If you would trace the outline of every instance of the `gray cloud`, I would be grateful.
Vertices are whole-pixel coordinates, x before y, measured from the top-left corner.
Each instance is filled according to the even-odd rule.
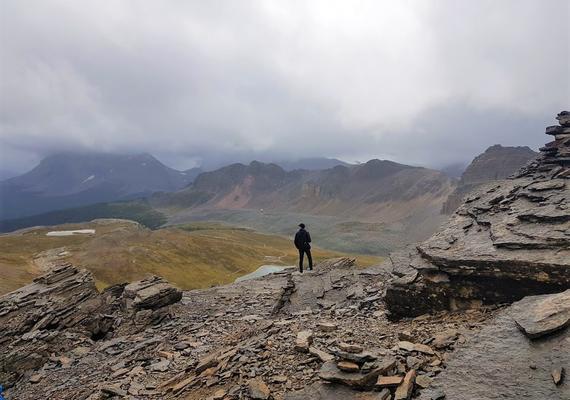
[[[468,159],[493,144],[538,146],[546,140],[540,135],[544,126],[553,123],[553,113],[570,106],[570,32],[567,23],[570,16],[570,3],[564,0],[534,1],[329,1],[151,1],[85,2],[5,0],[0,6],[0,168],[25,169],[42,156],[64,150],[128,152],[148,151],[175,167],[190,167],[194,162],[210,165],[230,160],[298,158],[308,156],[340,157],[350,161],[381,157],[409,163],[435,165]]]

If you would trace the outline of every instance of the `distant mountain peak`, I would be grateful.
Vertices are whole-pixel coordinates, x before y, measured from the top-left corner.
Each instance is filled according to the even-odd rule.
[[[200,171],[195,170],[183,172],[168,167],[149,153],[130,154],[61,152],[47,156],[37,166],[27,173],[7,180],[0,184],[0,191],[2,207],[0,211],[0,219],[21,217],[64,208],[81,206],[104,201],[113,201],[143,196],[159,191],[174,191],[186,187]]]

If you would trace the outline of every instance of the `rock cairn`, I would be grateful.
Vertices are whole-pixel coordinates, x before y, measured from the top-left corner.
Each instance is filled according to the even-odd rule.
[[[547,126],[545,133],[554,137],[554,141],[549,142],[539,149],[541,154],[537,160],[531,163],[525,168],[522,169],[518,176],[523,176],[532,173],[538,174],[543,173],[552,178],[570,178],[570,111],[562,111],[556,117],[560,125]]]
[[[563,111],[556,116],[561,125],[546,128],[546,133],[556,139],[542,148],[539,157],[520,170],[510,179],[490,183],[473,192],[439,232],[419,245],[391,255],[387,265],[393,275],[392,282],[386,293],[385,301],[393,317],[415,316],[434,311],[476,308],[486,304],[510,303],[529,295],[560,292],[570,287],[570,156],[570,113]]]

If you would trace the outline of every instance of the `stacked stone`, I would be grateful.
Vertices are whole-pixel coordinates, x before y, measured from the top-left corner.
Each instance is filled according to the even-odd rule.
[[[554,136],[555,140],[548,143],[540,149],[542,156],[540,161],[542,166],[539,170],[544,171],[555,170],[557,177],[564,178],[570,178],[570,111],[561,111],[556,118],[559,121],[559,125],[550,126],[546,128],[546,134]]]

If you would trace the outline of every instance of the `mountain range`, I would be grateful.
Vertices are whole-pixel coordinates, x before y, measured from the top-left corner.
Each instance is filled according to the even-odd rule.
[[[537,154],[528,148],[513,148],[493,146],[472,162],[459,181],[440,171],[383,160],[371,160],[363,164],[351,165],[332,159],[299,160],[300,166],[317,169],[300,168],[288,169],[280,165],[255,161],[248,164],[235,163],[212,171],[203,172],[198,170],[177,171],[164,165],[148,154],[132,156],[84,155],[62,154],[48,157],[29,173],[0,183],[2,210],[0,214],[0,231],[6,232],[32,226],[89,221],[96,218],[124,218],[134,220],[153,229],[159,226],[209,221],[246,227],[272,234],[289,235],[300,221],[308,223],[321,246],[339,251],[383,255],[407,243],[427,239],[446,218],[442,210],[450,213],[475,184],[507,176]],[[330,168],[319,169],[322,165],[334,165]]]
[[[368,221],[391,222],[413,215],[420,211],[442,203],[453,189],[453,181],[441,172],[420,167],[415,167],[384,160],[371,160],[364,164],[351,166],[338,165],[329,169],[312,171],[304,170],[287,171],[275,164],[267,164],[254,161],[248,165],[233,164],[215,171],[201,173],[190,186],[178,192],[157,194],[151,198],[151,204],[160,209],[171,210],[190,209],[244,209],[286,211],[317,215],[343,216]]]
[[[27,173],[0,182],[0,219],[16,218],[33,215],[45,212],[103,202],[122,200],[145,196],[158,191],[174,191],[187,186],[202,171],[198,169],[178,171],[166,166],[149,154],[127,155],[99,154],[79,154],[65,153],[50,156],[44,159],[33,169]]]

